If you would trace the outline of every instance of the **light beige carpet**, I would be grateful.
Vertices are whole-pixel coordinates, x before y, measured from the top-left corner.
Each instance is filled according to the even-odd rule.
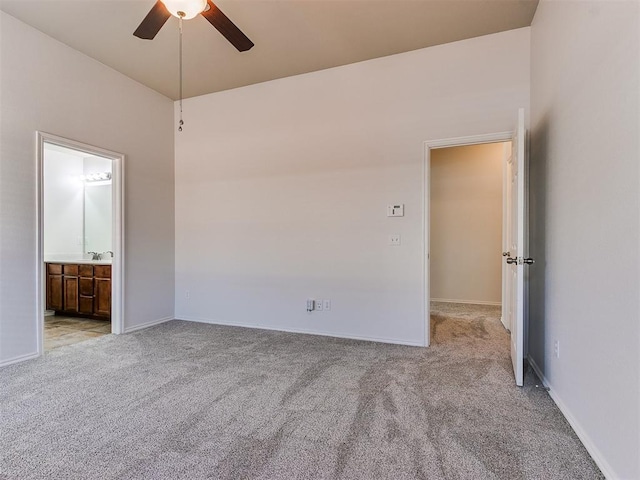
[[[175,321],[123,336],[110,335],[53,350],[42,358],[0,370],[0,479],[24,479],[403,479],[594,479],[603,478],[546,392],[536,389],[530,374],[523,389],[514,386],[509,357],[508,336],[497,318],[497,308],[436,305],[433,314],[434,343],[429,349]]]

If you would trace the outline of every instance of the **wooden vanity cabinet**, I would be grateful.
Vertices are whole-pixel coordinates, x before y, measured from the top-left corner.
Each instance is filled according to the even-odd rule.
[[[75,264],[60,264],[46,263],[46,308],[63,314],[109,319],[111,311],[111,265]]]

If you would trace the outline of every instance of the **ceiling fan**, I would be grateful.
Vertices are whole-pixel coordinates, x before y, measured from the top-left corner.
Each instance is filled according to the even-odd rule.
[[[182,116],[183,87],[182,48],[182,21],[191,19],[200,14],[208,20],[239,52],[250,50],[255,44],[210,0],[158,0],[135,31],[134,36],[143,39],[153,39],[172,14],[179,19],[180,45],[180,78],[179,95],[180,115],[178,131],[182,132],[184,123]]]
[[[239,52],[250,50],[255,44],[210,0],[157,0],[155,4],[133,34],[142,39],[153,39],[171,15],[183,20],[191,19],[200,14],[210,22]]]

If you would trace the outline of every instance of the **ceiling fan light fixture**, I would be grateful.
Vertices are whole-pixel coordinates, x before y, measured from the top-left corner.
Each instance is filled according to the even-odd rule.
[[[207,6],[207,0],[162,0],[162,1],[167,9],[173,16],[187,20],[193,18],[205,10]]]

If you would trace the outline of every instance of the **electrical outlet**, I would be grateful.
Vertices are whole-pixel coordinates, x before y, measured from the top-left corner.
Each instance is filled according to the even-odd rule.
[[[316,300],[315,305],[315,310],[318,311],[323,311],[323,305],[324,303],[322,299],[318,299],[320,300]]]
[[[389,236],[389,245],[392,246],[399,246],[401,243],[401,236],[398,234],[394,234]]]
[[[329,299],[325,299],[324,302],[324,310],[326,311],[330,311],[331,309],[331,300]]]
[[[559,340],[555,340],[554,343],[554,354],[556,358],[560,358],[560,344]]]

